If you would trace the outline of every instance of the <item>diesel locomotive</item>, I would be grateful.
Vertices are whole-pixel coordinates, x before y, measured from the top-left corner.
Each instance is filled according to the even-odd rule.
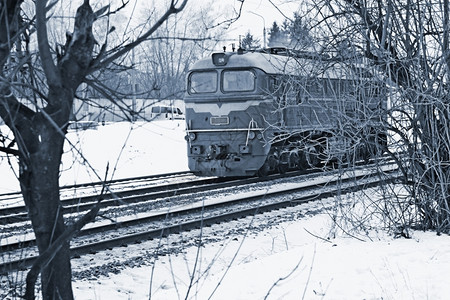
[[[302,169],[321,166],[328,162],[347,162],[376,153],[386,145],[386,133],[384,129],[387,100],[385,87],[377,77],[376,73],[367,68],[363,62],[339,60],[329,56],[291,50],[284,48],[271,48],[258,51],[217,52],[195,63],[188,73],[185,97],[186,136],[189,168],[194,174],[205,176],[263,176],[274,171],[283,173],[290,169]]]

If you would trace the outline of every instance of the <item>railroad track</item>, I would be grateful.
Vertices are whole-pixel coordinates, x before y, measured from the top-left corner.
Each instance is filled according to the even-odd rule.
[[[195,176],[191,173],[173,173],[179,179],[171,183],[162,182],[151,186],[129,188],[102,195],[101,208],[136,203],[179,195],[194,193],[236,185],[240,185],[271,180],[288,176],[295,176],[301,174],[308,174],[320,172],[320,170],[309,170],[305,171],[294,171],[287,174],[274,174],[264,178],[259,178],[255,177],[249,178],[237,178],[199,177]],[[97,202],[99,194],[91,194],[91,195],[68,198],[61,200],[64,214],[74,213],[75,212],[79,213],[91,209]],[[10,225],[19,222],[29,221],[25,207],[22,203],[21,205],[0,208],[0,225]],[[168,174],[167,179],[174,180],[173,176]],[[128,180],[129,183],[135,184],[134,180]],[[161,175],[156,178],[161,181]],[[152,178],[152,182],[156,180]]]
[[[146,182],[165,178],[171,178],[179,176],[183,176],[193,174],[188,171],[181,171],[179,172],[175,172],[171,173],[150,175],[128,178],[117,179],[104,181],[96,181],[90,182],[71,185],[65,185],[60,188],[61,192],[67,191],[72,192],[73,190],[77,190],[91,188],[96,188],[94,187],[101,188],[105,184],[110,185],[108,186],[124,184],[128,185],[130,183]],[[0,196],[3,199],[21,197],[21,191],[16,191],[18,192],[13,192],[0,194]]]
[[[273,183],[268,187],[241,193],[237,195],[232,193],[227,197],[221,199],[205,200],[197,201],[188,205],[166,208],[132,217],[119,218],[116,222],[108,224],[93,224],[82,230],[72,244],[71,251],[73,256],[77,256],[146,240],[163,237],[167,235],[211,225],[222,222],[293,205],[298,205],[313,200],[321,199],[339,194],[343,194],[378,185],[382,179],[385,184],[386,178],[379,178],[379,172],[369,171],[361,169],[355,171],[350,174],[334,172],[328,175],[317,174],[313,181],[310,177],[307,181],[295,180],[289,184],[284,183],[279,186]],[[36,254],[22,258],[0,264],[0,273],[29,267],[36,258]],[[33,239],[1,246],[2,253],[18,251],[22,251],[26,247],[33,247],[35,243]],[[89,238],[97,234],[103,234],[107,232],[114,232],[114,237]],[[388,180],[394,180],[398,178],[394,176],[396,169],[386,169],[386,174],[390,174]],[[138,231],[129,229],[134,227],[145,228]],[[146,228],[146,224],[155,224],[150,228]],[[119,234],[117,230],[122,230]]]
[[[109,189],[113,192],[108,192],[101,196],[103,199],[100,207],[114,206],[139,202],[143,199],[155,199],[159,197],[169,197],[179,192],[181,193],[197,186],[207,185],[211,183],[216,183],[225,181],[218,178],[200,178],[188,172],[181,172],[168,174],[120,180],[116,182],[108,182],[104,184],[111,184],[115,185]],[[88,192],[88,195],[73,197],[66,197],[61,200],[63,207],[63,213],[83,212],[90,209],[97,201],[99,197],[98,192],[101,183],[96,183],[76,186],[77,190],[86,186],[97,188]],[[22,204],[8,206],[0,208],[0,225],[6,225],[18,222],[28,221],[28,218],[25,206]],[[71,187],[64,187],[64,189],[75,188]],[[126,184],[126,188],[121,187]]]
[[[90,195],[96,195],[101,191],[104,185],[108,186],[109,190],[115,191],[128,190],[157,185],[161,182],[165,181],[184,180],[195,177],[191,172],[184,171],[186,172],[178,172],[163,174],[142,176],[129,178],[118,179],[101,182],[101,181],[77,184],[73,185],[68,185],[60,187],[60,192],[62,200],[69,198],[75,198],[84,197]],[[0,208],[0,214],[8,213],[8,208],[13,207],[9,211],[24,211],[23,201],[21,191],[8,193],[0,194],[0,202],[2,205]]]
[[[270,175],[266,178],[250,178],[244,179],[208,177],[198,177],[189,172],[179,172],[114,180],[103,182],[95,182],[61,187],[61,200],[64,214],[87,211],[93,207],[99,198],[99,191],[102,190],[103,185],[108,185],[109,191],[102,196],[101,208],[137,203],[144,201],[177,195],[196,192],[223,187],[233,184],[238,180],[242,184],[246,184],[259,181],[271,180],[288,176],[295,176],[300,174],[321,172],[320,168],[315,170],[310,169],[305,171],[293,171],[283,175],[279,174]],[[9,225],[15,223],[28,221],[27,212],[20,193],[17,192],[0,195],[0,201],[3,205],[0,209],[0,225]],[[8,201],[17,203],[12,205],[4,205]],[[358,162],[356,166],[364,166],[364,162]],[[77,196],[73,196],[73,194],[81,194]]]

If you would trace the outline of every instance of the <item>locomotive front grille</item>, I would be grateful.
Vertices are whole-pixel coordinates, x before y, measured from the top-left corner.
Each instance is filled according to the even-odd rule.
[[[211,117],[210,120],[210,124],[213,125],[228,125],[229,123],[229,117],[227,116],[218,116],[216,117]]]

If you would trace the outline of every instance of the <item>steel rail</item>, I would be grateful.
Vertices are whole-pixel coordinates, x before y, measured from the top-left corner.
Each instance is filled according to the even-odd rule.
[[[100,205],[102,208],[110,206],[116,206],[124,204],[130,204],[162,197],[167,197],[184,194],[191,192],[198,192],[216,188],[220,186],[225,187],[237,179],[235,178],[220,178],[214,177],[202,178],[200,177],[194,180],[179,183],[167,184],[130,190],[119,191],[102,195],[103,200]],[[99,198],[99,195],[90,195],[60,200],[63,206],[63,213],[69,213],[86,211],[93,207]],[[4,225],[27,221],[28,217],[25,205],[0,208],[0,225]],[[321,172],[321,169],[310,169],[299,171],[291,171],[286,174],[273,174],[264,178],[254,178],[240,179],[242,184],[246,184],[259,181],[271,180],[276,178]],[[116,180],[122,182],[130,181],[134,183],[133,179],[152,178],[156,179],[163,177],[186,175],[190,175],[193,173],[185,172],[178,172],[144,177],[138,177]],[[355,165],[359,167],[365,166],[361,162]],[[206,186],[198,186],[194,188],[194,184]],[[101,185],[101,182],[96,183]]]
[[[196,185],[205,185],[217,182],[224,181],[218,178],[196,178],[196,179],[184,182],[173,183],[141,188],[130,190],[119,191],[102,195],[91,195],[65,199],[61,200],[63,207],[63,213],[69,213],[89,210],[99,198],[102,197],[101,207],[121,205],[125,203],[135,203],[143,199],[154,199],[160,197],[166,197],[171,196],[186,189],[192,188]],[[26,221],[29,219],[24,205],[19,206],[7,207],[0,209],[0,224],[2,225]]]
[[[98,186],[100,187],[106,184],[107,185],[122,183],[129,181],[135,182],[143,180],[156,179],[167,177],[172,177],[186,175],[192,175],[192,172],[188,171],[181,171],[177,172],[167,173],[161,174],[147,175],[134,177],[115,179],[103,181],[88,182],[84,183],[69,185],[60,186],[60,190],[68,190],[81,188],[85,187],[89,187]],[[0,197],[9,196],[21,196],[21,191],[15,191],[17,192],[1,193]]]
[[[166,236],[173,233],[178,233],[184,231],[211,225],[225,221],[285,207],[292,206],[311,201],[325,198],[337,195],[338,193],[343,194],[379,185],[381,182],[386,183],[386,178],[382,178],[372,179],[377,177],[378,173],[364,174],[346,178],[338,178],[334,180],[328,180],[322,183],[290,188],[284,190],[268,191],[264,191],[251,196],[247,196],[228,201],[218,203],[197,205],[187,209],[177,209],[165,211],[147,216],[143,218],[129,220],[106,225],[92,227],[81,231],[79,236],[90,235],[95,233],[109,231],[127,227],[169,219],[174,217],[203,212],[222,207],[244,202],[257,201],[262,198],[279,197],[283,195],[290,195],[301,192],[314,192],[313,194],[291,198],[260,205],[256,207],[235,211],[223,213],[215,216],[197,219],[143,232],[125,235],[117,238],[109,239],[88,244],[72,247],[71,252],[72,256],[78,256],[106,249],[123,245]],[[30,256],[25,258],[0,264],[0,274],[14,270],[30,267],[37,256]],[[21,244],[14,245],[8,245],[14,248],[17,247],[28,247],[32,246],[34,242],[30,240]],[[357,182],[357,184],[342,188],[342,183]],[[392,176],[389,181],[397,180],[400,176]],[[324,186],[333,187],[323,192]],[[388,172],[396,172],[396,169]]]
[[[307,171],[294,171],[290,172],[285,175],[275,174],[262,178],[255,177],[238,179],[230,177],[210,177],[206,178],[200,177],[189,181],[155,186],[115,192],[103,195],[100,204],[101,208],[126,204],[130,204],[178,195],[182,195],[192,193],[227,187],[231,185],[240,185],[271,180],[287,176],[294,176],[302,174],[308,174],[320,172],[318,170],[309,170]],[[89,196],[79,197],[62,200],[63,210],[63,214],[86,211],[92,208],[98,200],[101,195],[91,195]],[[9,207],[0,209],[0,225],[10,224],[27,221],[28,217],[25,206],[21,206]]]

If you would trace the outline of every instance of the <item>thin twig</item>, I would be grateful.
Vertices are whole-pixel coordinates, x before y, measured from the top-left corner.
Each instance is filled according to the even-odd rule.
[[[272,290],[276,285],[282,281],[283,281],[289,278],[299,267],[303,259],[303,257],[302,257],[295,267],[290,271],[290,273],[285,276],[278,279],[271,287],[266,294],[264,298],[265,299],[267,299],[270,294]]]

